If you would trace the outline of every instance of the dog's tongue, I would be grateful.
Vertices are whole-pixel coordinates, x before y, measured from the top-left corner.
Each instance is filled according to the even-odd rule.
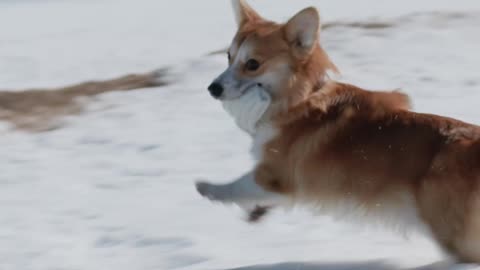
[[[263,88],[259,87],[254,87],[240,97],[234,100],[228,100],[222,102],[224,108],[234,119],[237,125],[243,130],[252,135],[256,134],[257,125],[260,120],[267,110],[271,103],[271,98],[268,92],[266,92]]]

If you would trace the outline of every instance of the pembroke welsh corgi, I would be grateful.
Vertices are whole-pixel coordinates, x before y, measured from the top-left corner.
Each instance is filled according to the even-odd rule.
[[[354,86],[329,80],[326,71],[337,69],[319,43],[320,19],[317,10],[312,7],[303,10],[282,25],[263,18],[243,0],[233,0],[238,30],[228,51],[229,67],[208,87],[211,95],[222,102],[241,128],[250,134],[253,140],[253,153],[257,161],[253,169],[230,184],[216,185],[204,182],[196,183],[200,194],[214,201],[239,205],[248,211],[252,221],[257,221],[273,207],[297,204],[316,207],[334,214],[342,208],[348,208],[351,215],[400,226],[422,226],[444,250],[462,262],[480,263],[480,127],[445,117],[409,111],[409,97],[399,92],[377,92],[364,90]]]

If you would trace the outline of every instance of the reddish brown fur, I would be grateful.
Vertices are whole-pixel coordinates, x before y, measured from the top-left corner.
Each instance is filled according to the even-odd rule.
[[[168,83],[163,79],[166,74],[166,70],[160,70],[141,74],[132,74],[104,81],[93,81],[65,87],[52,89],[33,89],[9,91],[0,91],[0,120],[11,122],[16,128],[29,131],[47,131],[56,127],[54,120],[63,116],[81,113],[84,106],[76,100],[82,97],[91,97],[113,91],[126,91],[135,89],[162,86]]]
[[[464,261],[480,262],[480,251],[462,250],[465,240],[470,239],[480,232],[478,217],[473,225],[468,222],[475,215],[480,215],[477,199],[480,180],[480,128],[455,120],[438,116],[411,112],[405,109],[405,97],[398,93],[389,94],[365,91],[349,85],[332,82],[277,119],[276,124],[281,131],[277,137],[267,144],[264,150],[264,158],[257,170],[257,182],[267,189],[326,205],[332,201],[353,200],[374,211],[378,204],[397,204],[397,194],[407,194],[413,198],[420,216],[444,248]]]
[[[239,73],[245,77],[255,77],[274,67],[276,62],[288,63],[292,72],[285,78],[278,78],[286,81],[281,91],[273,93],[273,103],[268,114],[269,119],[279,131],[278,135],[264,145],[263,156],[255,172],[256,182],[267,190],[287,195],[301,201],[328,206],[346,202],[357,204],[369,213],[390,212],[412,208],[420,220],[425,223],[441,247],[464,262],[480,262],[480,127],[437,115],[421,114],[409,111],[409,100],[407,96],[398,92],[374,92],[363,90],[351,85],[333,82],[325,83],[326,69],[336,69],[318,43],[309,52],[299,50],[286,34],[290,26],[265,21],[242,0],[241,4],[248,14],[242,22],[234,42],[237,47],[248,39],[254,47],[254,57],[262,61],[262,67],[253,74]],[[314,16],[316,11],[311,8],[303,11]]]

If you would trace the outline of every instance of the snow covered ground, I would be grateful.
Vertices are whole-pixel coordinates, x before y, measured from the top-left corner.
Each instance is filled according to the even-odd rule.
[[[429,241],[415,234],[405,238],[389,231],[368,229],[356,221],[352,224],[334,221],[327,217],[315,217],[300,210],[289,213],[276,212],[258,226],[246,225],[239,210],[210,204],[196,194],[192,183],[200,177],[222,182],[230,180],[253,165],[247,152],[250,140],[236,128],[217,103],[208,96],[206,86],[226,65],[225,55],[205,56],[210,52],[225,47],[233,34],[234,26],[228,0],[178,1],[142,0],[138,1],[90,0],[0,1],[0,89],[37,86],[53,86],[168,66],[172,67],[173,84],[163,88],[106,94],[90,104],[88,113],[63,120],[68,124],[60,130],[38,134],[3,132],[0,139],[0,270],[162,270],[179,269],[190,270],[227,269],[251,265],[248,269],[294,269],[313,270],[336,269],[393,269],[365,261],[383,259],[398,267],[412,267],[439,261],[442,256]],[[325,22],[385,22],[387,27],[373,28],[330,26],[322,35],[322,42],[344,75],[342,79],[370,89],[402,89],[413,97],[416,110],[448,115],[480,124],[479,30],[480,22],[480,3],[476,0],[439,1],[323,0],[271,0],[252,2],[266,17],[283,20],[303,7],[314,4],[320,8]],[[287,263],[261,268],[254,265]]]

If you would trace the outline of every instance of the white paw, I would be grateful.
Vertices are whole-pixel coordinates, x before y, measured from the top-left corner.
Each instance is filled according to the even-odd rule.
[[[229,191],[224,186],[211,184],[206,182],[197,182],[196,184],[196,188],[199,194],[206,198],[207,198],[212,201],[222,202],[223,203],[227,203],[231,202],[231,195]]]

